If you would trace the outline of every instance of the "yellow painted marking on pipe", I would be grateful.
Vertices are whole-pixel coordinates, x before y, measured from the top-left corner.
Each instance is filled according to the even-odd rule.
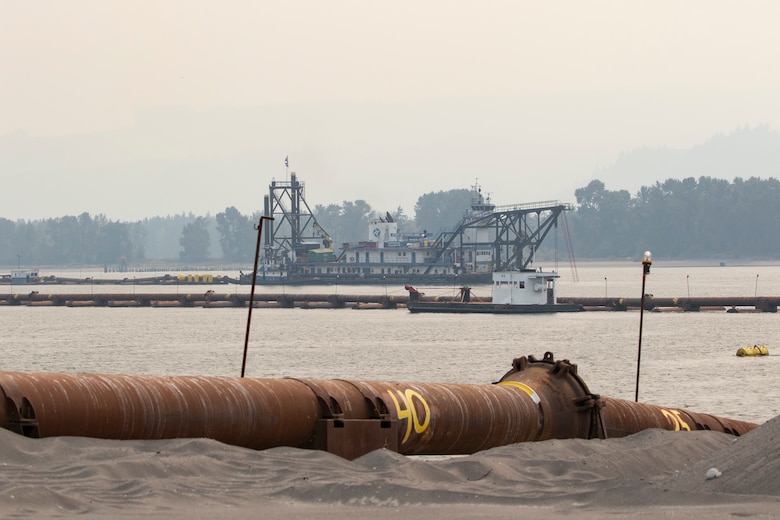
[[[514,386],[521,389],[525,392],[531,397],[535,404],[540,405],[540,398],[534,390],[528,386],[522,383],[514,381],[506,381],[497,383],[500,385],[507,386]]]
[[[403,392],[397,390],[398,400],[392,391],[388,392],[396,407],[398,418],[407,420],[407,430],[401,442],[404,443],[409,439],[413,426],[416,433],[421,434],[428,428],[431,418],[430,407],[419,393],[410,389],[408,389]],[[415,403],[415,399],[422,404],[424,415],[424,419],[421,423],[419,414]]]
[[[674,431],[679,431],[683,430],[687,431],[691,431],[690,427],[680,416],[681,412],[678,410],[670,410],[662,409],[662,414],[668,419],[669,419],[674,426]]]

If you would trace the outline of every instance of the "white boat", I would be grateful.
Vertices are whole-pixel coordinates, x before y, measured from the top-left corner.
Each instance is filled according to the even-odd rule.
[[[407,306],[410,312],[469,313],[529,313],[574,312],[583,311],[582,306],[577,304],[558,304],[555,283],[559,276],[556,272],[546,272],[539,270],[521,270],[519,271],[505,271],[493,273],[492,292],[491,302],[472,300],[470,287],[462,287],[459,301],[422,301],[418,292],[408,285],[410,296]]]
[[[3,278],[12,284],[40,283],[41,278],[37,269],[34,270],[19,269],[11,271],[10,275],[3,275]]]

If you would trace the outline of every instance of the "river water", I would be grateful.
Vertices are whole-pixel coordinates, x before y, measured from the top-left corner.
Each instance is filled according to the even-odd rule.
[[[640,311],[567,313],[538,315],[474,315],[412,314],[404,310],[302,309],[253,309],[246,376],[468,383],[488,383],[499,379],[511,366],[512,358],[524,355],[542,356],[546,351],[575,363],[592,393],[633,401],[636,381]],[[0,370],[240,376],[248,309],[222,308],[93,308],[0,306],[3,360]],[[780,413],[780,393],[776,373],[780,365],[780,315],[767,313],[709,311],[696,313],[643,313],[639,401],[762,423]],[[658,297],[711,296],[780,296],[780,265],[666,264],[656,261],[646,281],[646,292]],[[641,297],[642,270],[639,263],[592,263],[578,266],[577,273],[562,266],[559,296]],[[210,288],[220,292],[249,292],[249,286],[17,286],[0,286],[0,292],[153,292],[157,291],[204,292]],[[257,292],[404,294],[403,287],[361,286],[273,287],[258,287]],[[756,344],[767,345],[770,357],[737,358],[737,348]],[[420,287],[427,294],[454,294],[456,287]],[[49,273],[42,269],[41,275],[100,276],[86,271]],[[489,294],[489,287],[473,287],[474,295]]]

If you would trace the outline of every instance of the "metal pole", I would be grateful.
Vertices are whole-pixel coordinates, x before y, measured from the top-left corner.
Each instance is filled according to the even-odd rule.
[[[257,241],[252,278],[252,282],[250,294],[249,308],[248,315],[243,356],[241,372],[241,377],[244,378],[246,365],[249,339],[254,298],[255,287],[258,267],[259,252],[261,243],[262,229],[264,220],[274,220],[273,217],[262,216],[259,223],[256,227],[258,232]]]
[[[638,345],[637,366],[636,377],[635,398],[635,402],[638,402],[640,372],[641,352],[642,338],[643,318],[645,295],[645,289],[646,277],[650,270],[650,266],[652,263],[651,255],[650,251],[645,251],[642,263],[643,267],[642,286],[642,291],[640,301],[640,315],[639,334]]]

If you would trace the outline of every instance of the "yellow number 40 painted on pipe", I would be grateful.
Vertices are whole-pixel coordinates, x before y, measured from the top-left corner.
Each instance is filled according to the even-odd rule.
[[[424,432],[430,424],[431,415],[429,406],[419,393],[408,388],[404,393],[398,392],[398,397],[403,404],[403,407],[392,391],[388,392],[396,407],[398,418],[407,420],[407,428],[406,433],[401,442],[404,443],[408,440],[411,434],[412,427],[414,427],[415,432],[419,434]],[[424,417],[422,423],[420,420],[420,415],[415,404],[415,400],[421,404],[423,409]]]
[[[669,410],[663,409],[662,413],[674,426],[674,431],[679,431],[683,430],[687,431],[691,431],[690,426],[681,418],[679,410]]]

